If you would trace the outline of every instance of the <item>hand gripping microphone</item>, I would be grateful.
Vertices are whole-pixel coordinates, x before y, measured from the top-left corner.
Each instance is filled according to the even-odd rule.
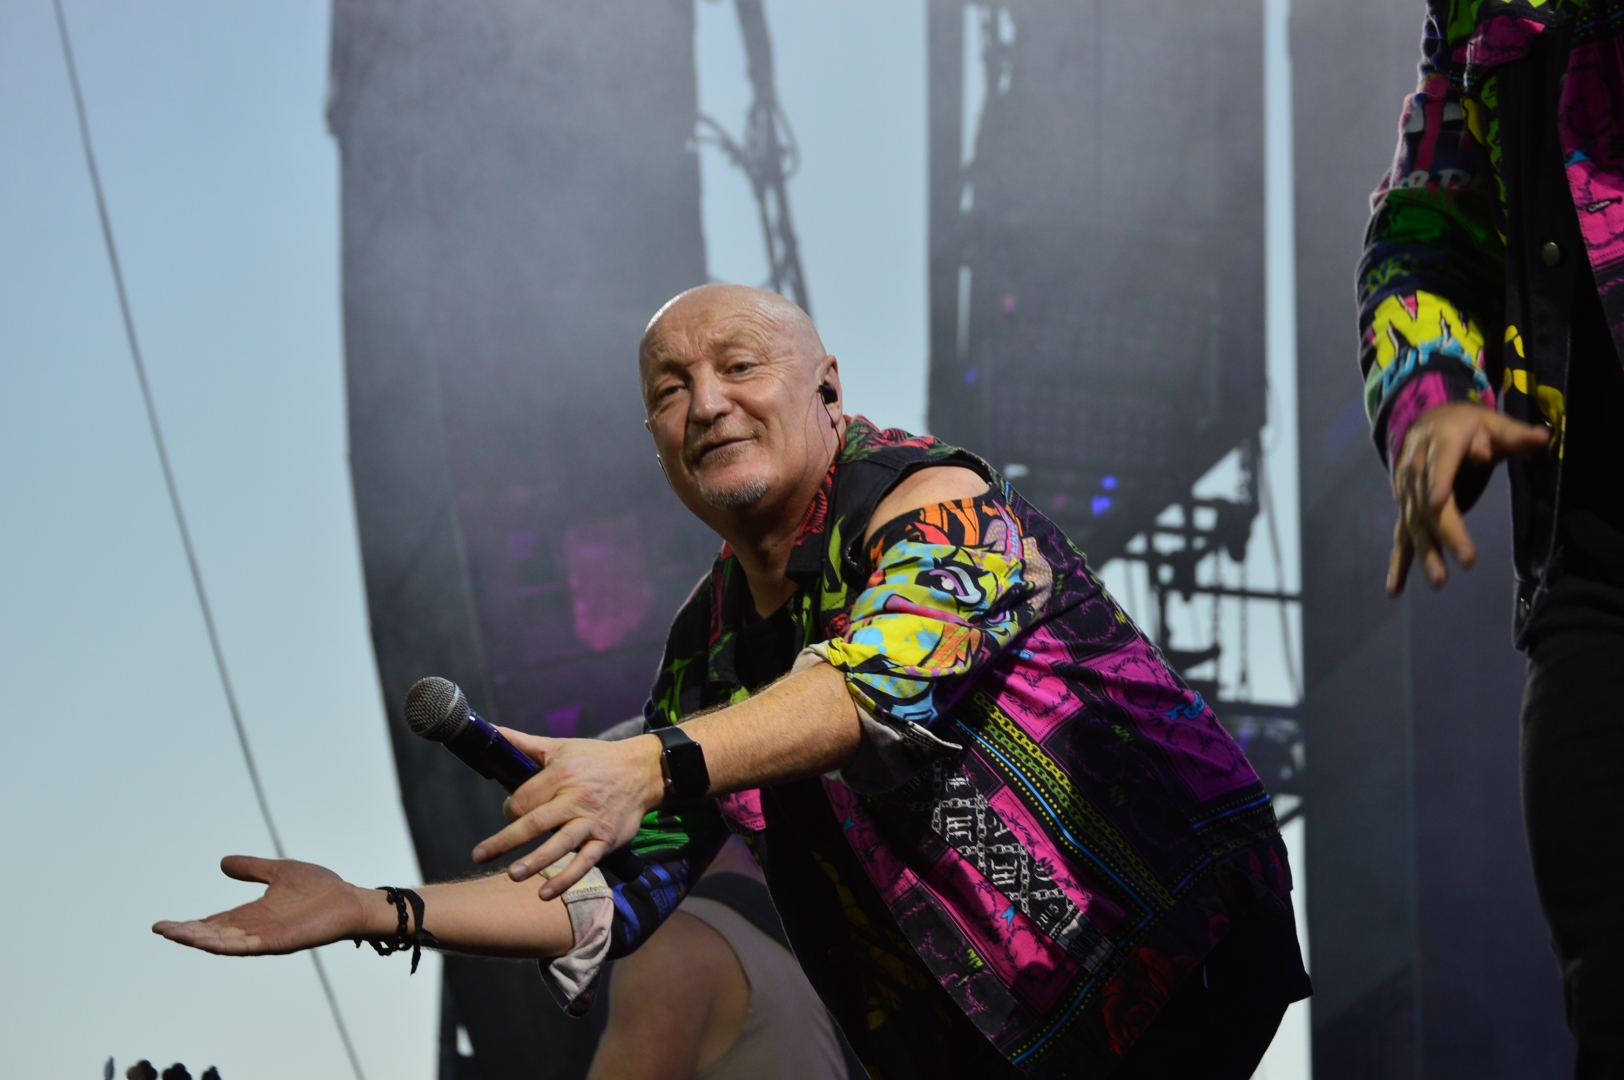
[[[541,768],[511,744],[494,728],[471,710],[460,688],[448,679],[428,676],[414,684],[406,697],[405,712],[409,727],[417,735],[442,744],[481,776],[498,781],[511,795]],[[643,872],[643,863],[629,848],[621,848],[604,855],[597,865],[621,881],[633,880]]]
[[[441,743],[467,765],[482,776],[499,782],[511,794],[541,769],[535,763],[506,740],[498,731],[472,711],[459,687],[447,679],[432,676],[420,680],[409,690],[405,702],[405,714],[409,726],[414,733],[428,740]]]

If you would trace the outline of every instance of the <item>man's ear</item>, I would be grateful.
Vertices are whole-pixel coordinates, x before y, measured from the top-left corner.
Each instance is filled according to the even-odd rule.
[[[843,389],[840,384],[839,378],[838,361],[834,355],[826,355],[818,367],[818,385],[830,384],[840,391],[843,400]]]

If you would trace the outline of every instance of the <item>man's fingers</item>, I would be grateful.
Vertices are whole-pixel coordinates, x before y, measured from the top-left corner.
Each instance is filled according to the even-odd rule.
[[[531,777],[504,801],[502,809],[505,817],[510,821],[517,821],[531,811],[550,802],[556,794],[560,785],[565,780],[564,771],[560,768],[548,769],[544,767],[542,771]]]
[[[575,851],[592,838],[590,822],[577,818],[562,826],[535,851],[514,863],[509,869],[509,876],[516,881],[520,881],[546,869],[570,853]]]
[[[264,884],[269,884],[273,878],[278,860],[274,860],[233,854],[222,859],[220,866],[223,873],[236,880]]]
[[[531,811],[496,834],[481,842],[473,851],[473,861],[483,864],[532,840],[550,830],[556,828],[568,819],[570,812],[554,803],[549,803]]]
[[[608,851],[608,845],[602,841],[594,839],[584,843],[566,868],[546,881],[540,889],[538,895],[543,900],[549,900],[561,895],[589,872]]]
[[[513,745],[538,765],[545,766],[548,755],[560,740],[528,734],[514,729],[498,726],[497,730]]]
[[[1451,552],[1462,567],[1469,568],[1474,565],[1476,556],[1475,548],[1453,495],[1451,495],[1438,517],[1436,527],[1437,535],[1443,546]]]
[[[517,821],[533,809],[550,801],[557,788],[557,779],[545,766],[560,741],[528,734],[500,726],[498,731],[518,749],[541,767],[542,771],[529,779],[504,801],[502,809],[505,817],[511,822]]]

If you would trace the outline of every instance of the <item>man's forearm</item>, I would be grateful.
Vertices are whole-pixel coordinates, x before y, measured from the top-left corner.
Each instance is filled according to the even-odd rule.
[[[784,679],[739,704],[685,722],[681,729],[702,746],[714,796],[820,774],[839,768],[853,758],[861,742],[861,722],[842,673],[828,664],[821,663]]]
[[[617,743],[598,743],[592,740],[547,740],[504,729],[506,737],[544,767],[509,799],[504,809],[513,824],[481,843],[474,851],[475,862],[486,862],[554,830],[554,835],[528,855],[513,861],[508,874],[522,881],[573,850],[586,858],[540,888],[543,895],[554,895],[570,887],[600,857],[632,840],[646,814],[664,803],[660,740],[651,734]],[[681,728],[703,748],[711,795],[721,795],[814,775],[844,766],[856,755],[861,743],[861,722],[841,671],[821,662],[740,703],[684,722]]]

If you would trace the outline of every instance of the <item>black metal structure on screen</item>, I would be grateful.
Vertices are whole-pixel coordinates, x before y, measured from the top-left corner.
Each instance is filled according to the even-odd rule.
[[[929,5],[931,426],[934,433],[985,455],[1100,566],[1119,555],[1145,564],[1160,647],[1207,700],[1219,700],[1219,634],[1207,646],[1175,648],[1167,615],[1169,598],[1210,597],[1214,621],[1222,598],[1280,604],[1295,598],[1198,579],[1196,566],[1220,550],[1241,565],[1266,492],[1257,439],[1266,419],[1262,4],[1029,0],[990,4],[935,0]],[[1293,709],[1221,708],[1271,784],[1297,788],[1303,753]],[[1238,481],[1225,497],[1195,498],[1192,485],[1232,454]]]
[[[715,539],[669,494],[646,438],[636,381],[636,343],[650,314],[672,294],[706,280],[694,135],[696,100],[691,0],[482,0],[447,5],[426,0],[337,0],[334,9],[330,125],[341,146],[344,308],[352,471],[373,638],[406,810],[422,869],[431,881],[469,874],[472,844],[500,824],[501,794],[440,748],[408,734],[400,717],[403,695],[416,679],[433,673],[458,681],[480,714],[512,727],[550,735],[587,735],[640,712],[670,617],[714,555]],[[584,1075],[602,1018],[570,1021],[551,1000],[532,965],[447,957],[441,1077],[562,1078]],[[457,1028],[465,1029],[474,1054],[458,1055]]]
[[[648,317],[670,296],[707,280],[700,222],[693,8],[688,0],[440,4],[425,0],[334,0],[330,118],[342,160],[344,308],[352,471],[373,638],[408,822],[425,877],[437,881],[469,873],[472,844],[499,826],[501,793],[440,748],[409,734],[400,716],[406,689],[426,674],[453,678],[484,717],[530,733],[585,737],[641,712],[671,617],[712,559],[718,541],[670,494],[643,430],[635,347]],[[447,957],[441,1024],[441,1080],[582,1077],[604,1021],[601,1007],[579,1021],[565,1018],[530,965]],[[754,95],[740,145],[707,120],[752,182],[775,289],[808,302],[785,185],[797,155],[774,85],[771,47],[762,0],[735,0]]]

